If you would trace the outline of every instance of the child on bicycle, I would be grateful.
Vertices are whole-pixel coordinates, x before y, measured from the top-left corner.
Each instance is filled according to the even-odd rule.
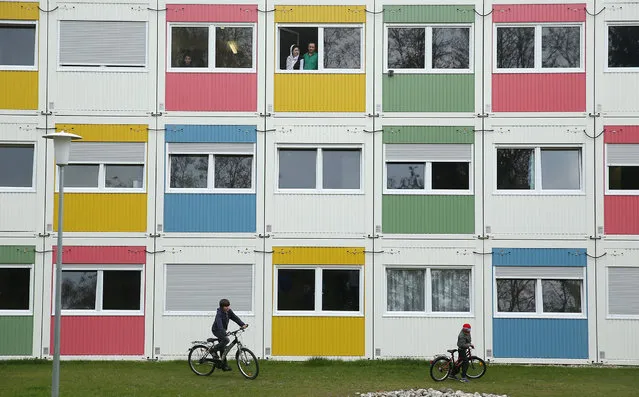
[[[468,348],[474,348],[471,337],[471,325],[467,323],[462,325],[463,326],[458,336],[457,344],[459,357],[459,360],[463,360],[461,366],[462,375],[461,379],[458,379],[456,375],[459,370],[459,366],[454,366],[450,376],[451,379],[459,380],[462,382],[468,382],[467,374],[467,370],[469,365],[469,361]]]
[[[212,332],[218,340],[219,342],[212,350],[212,354],[215,359],[219,359],[217,352],[219,351],[222,356],[226,347],[230,340],[227,335],[227,331],[229,320],[232,320],[236,323],[243,329],[249,327],[230,309],[230,301],[224,298],[220,300],[213,325],[212,326]],[[226,356],[222,364],[222,369],[225,371],[229,371],[233,370],[227,364]]]

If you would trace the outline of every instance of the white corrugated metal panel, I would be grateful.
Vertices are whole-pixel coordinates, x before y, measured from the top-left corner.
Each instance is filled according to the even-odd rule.
[[[34,232],[38,226],[41,214],[37,207],[42,204],[37,199],[37,195],[35,192],[31,193],[6,193],[0,192],[0,232]]]
[[[383,251],[382,257],[385,264],[391,266],[460,266],[465,267],[472,266],[475,260],[474,247],[452,247],[436,246],[432,244],[428,247],[413,247],[395,244],[394,243],[383,239],[380,243]],[[471,241],[470,244],[475,243]]]
[[[639,144],[607,144],[607,164],[612,165],[620,165],[635,166],[639,165]]]
[[[608,314],[613,315],[639,315],[639,267],[608,267]]]
[[[273,136],[277,143],[306,144],[306,143],[321,144],[339,144],[358,143],[362,144],[367,141],[368,133],[364,132],[367,126],[361,125],[332,125],[328,124],[322,125],[302,125],[298,124],[284,125],[278,119],[280,125],[276,126]]]
[[[500,278],[579,278],[584,278],[584,271],[582,267],[521,267],[499,266],[494,268],[495,277]]]
[[[255,144],[251,143],[168,143],[169,153],[190,154],[212,153],[219,154],[254,153]]]
[[[69,161],[73,162],[92,163],[119,163],[123,162],[130,163],[145,163],[145,143],[133,142],[73,142],[71,146]]]
[[[385,151],[386,154],[385,159],[388,161],[471,161],[472,157],[472,145],[466,144],[385,144]]]

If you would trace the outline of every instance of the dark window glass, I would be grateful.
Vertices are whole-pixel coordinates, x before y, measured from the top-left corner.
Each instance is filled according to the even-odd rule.
[[[582,310],[581,299],[582,280],[542,280],[543,308],[543,312],[562,313],[581,313]]]
[[[280,189],[316,189],[316,183],[317,149],[279,149],[279,181],[278,185]]]
[[[504,190],[516,189],[519,190],[527,190],[534,189],[534,153],[533,149],[497,149],[497,189]]]
[[[103,271],[103,310],[140,310],[140,305],[141,271]]]
[[[171,66],[175,68],[180,67],[208,67],[209,27],[172,27],[171,58]]]
[[[424,189],[424,181],[425,163],[386,163],[387,171],[387,189]]]
[[[61,283],[62,309],[83,310],[96,310],[96,304],[97,271],[63,271]]]
[[[534,57],[535,27],[497,27],[497,68],[534,68]]]
[[[30,268],[0,268],[0,310],[29,310],[30,272]]]
[[[291,310],[310,311],[315,310],[315,269],[278,269],[278,299],[277,310]]]
[[[432,67],[435,69],[469,69],[469,38],[470,28],[432,28]]]
[[[324,28],[324,67],[328,69],[361,69],[361,28]]]
[[[23,24],[0,24],[0,65],[5,66],[35,66],[35,61],[36,29],[35,25]]]
[[[2,144],[0,147],[0,187],[7,187],[26,188],[33,187],[33,173],[34,145],[8,145]],[[3,32],[0,29],[0,34]]]
[[[609,166],[609,190],[639,190],[639,166]]]
[[[498,312],[536,312],[535,291],[536,280],[532,279],[496,279],[497,286]]]
[[[303,60],[304,54],[308,53],[309,44],[314,44],[315,49],[314,53],[317,54],[324,48],[319,48],[321,43],[318,43],[318,27],[287,26],[278,28],[279,38],[279,69],[284,70],[317,70],[320,64],[316,64],[314,68],[309,69],[312,65],[304,65]],[[293,51],[296,45],[299,51]],[[315,57],[315,62],[319,59]]]
[[[388,28],[388,69],[425,69],[425,28]]]
[[[435,189],[468,190],[470,186],[469,181],[469,163],[465,162],[434,162],[432,165],[432,188]]]
[[[207,188],[207,180],[209,156],[205,155],[172,154],[170,157],[171,170],[170,183],[170,188],[197,189],[202,189]]]
[[[215,188],[238,189],[251,189],[252,173],[252,164],[253,156],[249,155],[215,155]]]
[[[218,68],[252,68],[253,64],[253,31],[251,27],[216,27],[216,55],[215,66]]]
[[[576,68],[580,67],[580,51],[581,47],[580,42],[580,27],[542,27],[542,67],[547,68]]]
[[[106,173],[105,187],[110,188],[143,188],[144,165],[105,165],[105,175]]]
[[[323,163],[323,189],[360,189],[360,176],[361,150],[349,150],[345,149],[337,150],[329,150],[325,149],[322,151]]]
[[[639,67],[639,26],[608,26],[608,67]]]
[[[359,270],[330,270],[324,269],[322,275],[322,311],[359,311],[359,297],[360,285]]]

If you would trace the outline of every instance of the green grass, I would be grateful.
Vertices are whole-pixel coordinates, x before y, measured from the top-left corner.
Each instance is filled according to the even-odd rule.
[[[427,362],[414,360],[369,360],[344,362],[316,358],[303,362],[260,361],[260,373],[256,381],[244,380],[235,366],[229,373],[215,371],[210,377],[199,377],[192,373],[185,361],[165,362],[92,362],[62,361],[61,366],[61,396],[139,396],[236,396],[257,397],[280,396],[355,396],[355,392],[383,391],[416,388],[450,388],[468,391],[507,394],[511,396],[593,396],[638,396],[637,368],[493,365],[489,367],[485,376],[468,384],[453,381],[433,382],[429,375]],[[34,360],[0,362],[0,396],[50,396],[51,376],[51,362]]]

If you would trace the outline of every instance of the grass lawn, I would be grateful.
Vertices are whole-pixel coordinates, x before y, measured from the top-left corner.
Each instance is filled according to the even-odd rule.
[[[137,396],[236,396],[255,397],[278,396],[354,396],[356,392],[383,391],[416,388],[453,388],[467,391],[506,394],[513,396],[598,396],[637,396],[639,388],[636,367],[610,368],[598,367],[520,366],[497,365],[489,366],[485,376],[468,384],[453,381],[433,382],[429,375],[427,362],[414,360],[364,361],[345,362],[317,359],[303,362],[260,361],[260,374],[256,380],[245,380],[234,365],[233,372],[216,371],[209,377],[200,377],[192,373],[185,362],[88,362],[62,361],[61,366],[61,396]],[[0,362],[0,396],[50,396],[51,376],[51,361],[24,360]]]

